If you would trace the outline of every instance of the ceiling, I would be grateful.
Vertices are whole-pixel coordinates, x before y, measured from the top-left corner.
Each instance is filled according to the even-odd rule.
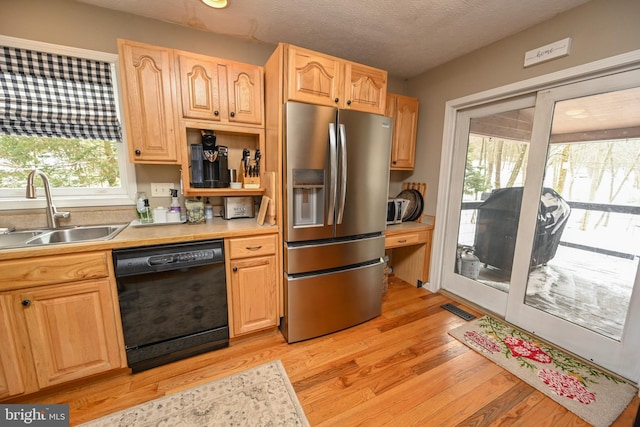
[[[403,78],[415,77],[425,71],[551,18],[557,14],[587,2],[588,0],[340,0],[229,0],[228,8],[217,10],[205,6],[198,0],[75,0],[84,3],[116,10],[215,33],[273,44],[285,42],[387,70],[391,76]]]

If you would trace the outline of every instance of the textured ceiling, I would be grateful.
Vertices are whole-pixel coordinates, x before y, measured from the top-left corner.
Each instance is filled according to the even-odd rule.
[[[286,42],[387,70],[394,77],[411,78],[429,69],[523,30],[589,0],[279,0],[229,0],[230,5],[221,11],[205,7],[199,0],[77,0],[77,1],[211,32],[269,43]]]

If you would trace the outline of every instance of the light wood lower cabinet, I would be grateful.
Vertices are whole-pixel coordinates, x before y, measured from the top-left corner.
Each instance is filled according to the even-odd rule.
[[[430,269],[430,259],[432,239],[433,225],[414,222],[405,222],[401,224],[388,225],[385,233],[385,249],[390,257],[390,263],[396,276],[405,281],[419,287],[428,282]]]
[[[227,267],[227,289],[229,305],[230,323],[230,337],[232,338],[253,332],[274,327],[278,325],[278,319],[276,267],[276,235],[227,239],[225,249],[228,258]]]
[[[47,387],[126,367],[115,283],[109,274],[110,256],[107,251],[96,253],[47,257],[17,261],[7,261],[0,263],[1,290],[23,283],[31,283],[29,287],[6,290],[0,293],[0,338],[3,343],[0,374],[0,398],[37,391]]]
[[[6,397],[23,393],[25,389],[24,381],[22,373],[23,369],[19,369],[21,363],[18,358],[18,341],[15,336],[14,332],[15,328],[15,323],[11,314],[11,297],[7,295],[0,295],[0,342],[3,343],[0,352],[0,399]]]

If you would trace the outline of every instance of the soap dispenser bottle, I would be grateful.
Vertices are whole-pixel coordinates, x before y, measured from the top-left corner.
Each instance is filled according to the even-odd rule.
[[[171,197],[171,202],[169,210],[171,212],[176,212],[181,213],[181,207],[179,203],[178,196],[178,190],[176,189],[170,189]]]

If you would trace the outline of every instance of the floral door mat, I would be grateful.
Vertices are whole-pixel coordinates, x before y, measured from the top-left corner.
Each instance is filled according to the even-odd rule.
[[[635,386],[626,381],[588,365],[566,353],[539,341],[514,328],[491,317],[485,316],[454,329],[449,332],[452,336],[507,370],[594,426],[610,426],[626,408],[638,391]]]

